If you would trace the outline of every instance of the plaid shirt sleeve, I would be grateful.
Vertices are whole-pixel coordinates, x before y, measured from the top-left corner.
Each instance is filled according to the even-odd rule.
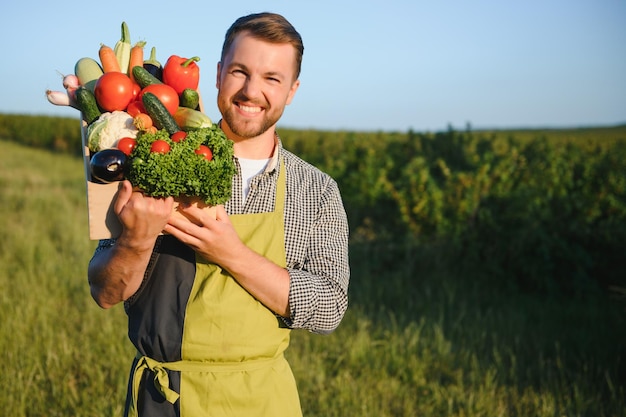
[[[348,227],[347,218],[337,184],[331,177],[292,154],[283,150],[282,154],[284,158],[287,171],[287,192],[285,210],[285,240],[287,259],[287,267],[291,277],[289,299],[291,315],[285,322],[292,328],[302,328],[317,333],[330,333],[338,326],[344,315],[348,305],[348,286],[350,272],[348,258]]]
[[[344,315],[348,305],[349,262],[348,257],[348,227],[347,218],[337,184],[330,176],[288,151],[278,142],[274,158],[265,171],[253,178],[250,184],[250,192],[245,202],[241,198],[241,179],[237,173],[233,181],[233,196],[226,206],[226,211],[231,214],[265,212],[274,210],[276,181],[278,176],[278,155],[282,156],[285,163],[287,185],[284,217],[285,233],[286,267],[290,275],[290,288],[289,295],[290,317],[281,319],[290,327],[304,329],[317,333],[330,333],[338,326]]]
[[[303,258],[293,259],[293,254],[287,254],[289,272],[291,277],[289,300],[291,316],[286,322],[293,328],[303,328],[318,333],[330,333],[338,326],[343,317],[348,305],[348,298],[347,294],[349,278],[348,253],[348,230],[346,216],[337,185],[329,177],[325,177],[317,202],[309,199],[308,203],[315,207],[315,214],[307,232],[297,237],[301,240],[298,254],[303,253]],[[287,247],[294,244],[294,236],[287,238]]]

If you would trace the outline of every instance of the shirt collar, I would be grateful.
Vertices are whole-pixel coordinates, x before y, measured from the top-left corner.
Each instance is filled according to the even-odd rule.
[[[282,143],[277,133],[275,133],[274,140],[275,140],[275,144],[273,154],[269,162],[266,167],[265,172],[271,172],[277,169],[279,161],[279,155],[281,151],[282,147]]]

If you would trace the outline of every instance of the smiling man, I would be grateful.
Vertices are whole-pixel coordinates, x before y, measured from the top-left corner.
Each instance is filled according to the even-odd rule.
[[[320,334],[334,331],[346,313],[349,276],[347,219],[337,184],[332,178],[283,148],[275,128],[287,105],[291,103],[298,88],[303,46],[300,35],[287,20],[278,14],[262,13],[239,18],[227,31],[217,72],[218,106],[223,117],[220,126],[233,143],[237,173],[233,179],[233,197],[223,206],[218,206],[215,219],[195,206],[180,208],[187,217],[171,216],[173,199],[155,199],[134,191],[126,180],[118,195],[114,208],[124,229],[118,239],[101,241],[88,267],[92,296],[104,309],[123,301],[129,320],[129,337],[137,350],[129,382],[126,415],[153,416],[302,416],[295,379],[284,356],[292,329],[303,329]]]
[[[229,138],[235,142],[236,147],[254,137],[254,142],[265,142],[273,146],[274,142],[273,136],[276,124],[282,115],[286,105],[290,104],[299,85],[298,77],[300,68],[299,59],[293,57],[302,51],[301,44],[295,46],[289,43],[271,43],[257,38],[250,32],[245,31],[232,39],[227,39],[222,60],[218,65],[217,86],[219,91],[218,106],[226,123],[222,126]]]

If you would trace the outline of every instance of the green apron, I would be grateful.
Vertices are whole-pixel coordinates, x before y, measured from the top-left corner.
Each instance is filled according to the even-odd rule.
[[[155,387],[165,400],[173,404],[179,401],[180,416],[252,416],[293,417],[302,415],[295,380],[283,353],[288,346],[290,331],[277,316],[243,289],[225,270],[196,256],[195,263],[196,271],[186,307],[182,334],[181,361],[160,362],[139,353],[131,377],[132,383],[129,416],[138,416],[137,400],[144,371],[149,370],[154,374]],[[230,219],[239,236],[249,247],[282,267],[286,265],[284,237],[285,168],[281,161],[276,193],[275,211],[268,213],[231,215]],[[171,371],[180,372],[180,392],[170,389]]]

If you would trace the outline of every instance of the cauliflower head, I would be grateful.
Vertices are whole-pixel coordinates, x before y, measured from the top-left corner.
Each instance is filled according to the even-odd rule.
[[[138,130],[133,123],[133,117],[123,111],[103,112],[99,118],[89,125],[87,132],[89,150],[93,153],[103,149],[114,148],[119,140],[124,137],[137,138]]]

